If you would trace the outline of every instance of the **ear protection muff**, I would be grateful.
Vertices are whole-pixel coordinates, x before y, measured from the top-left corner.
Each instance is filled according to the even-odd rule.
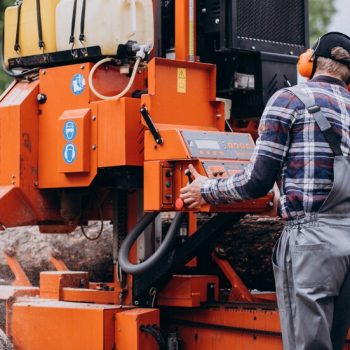
[[[317,59],[316,54],[318,48],[319,48],[322,38],[323,38],[330,33],[327,33],[320,37],[319,37],[316,43],[312,49],[311,48],[299,56],[298,65],[298,70],[300,75],[306,78],[311,79],[313,76],[316,70],[316,63]]]
[[[333,47],[337,46],[344,47],[350,53],[350,37],[342,33],[336,32],[329,32],[320,37],[312,49],[308,49],[307,51],[300,55],[298,62],[298,70],[300,75],[307,78],[311,79],[316,72],[317,64],[317,57],[323,57],[332,59],[347,66],[350,69],[349,61],[341,60],[337,60],[332,57],[331,51]],[[349,86],[349,92],[350,90],[350,84]],[[350,82],[346,82],[347,84]]]
[[[306,78],[311,78],[314,73],[315,69],[315,54],[314,49],[308,49],[308,50],[299,56],[298,63],[298,71],[300,75]]]

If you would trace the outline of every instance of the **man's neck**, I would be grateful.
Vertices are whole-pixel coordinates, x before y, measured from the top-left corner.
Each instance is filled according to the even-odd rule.
[[[314,77],[321,76],[326,76],[337,79],[342,81],[342,77],[339,75],[334,74],[324,71],[316,71],[316,74],[315,72]]]
[[[314,76],[311,80],[311,82],[320,82],[325,83],[334,84],[347,88],[347,86],[345,82],[337,77],[331,74],[323,74],[321,73]]]

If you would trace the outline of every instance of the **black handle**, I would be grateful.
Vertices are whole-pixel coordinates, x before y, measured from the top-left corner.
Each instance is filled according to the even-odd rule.
[[[140,111],[142,116],[146,123],[156,143],[160,145],[163,144],[163,140],[159,132],[156,128],[151,118],[150,114],[149,114],[146,106],[143,106]]]
[[[192,175],[189,169],[186,169],[184,173],[185,173],[185,174],[188,178],[189,183],[191,184],[193,181]]]

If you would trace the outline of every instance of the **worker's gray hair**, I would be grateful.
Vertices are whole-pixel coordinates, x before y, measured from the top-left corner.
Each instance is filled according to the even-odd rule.
[[[345,65],[337,62],[331,59],[321,57],[317,57],[317,67],[316,74],[329,73],[340,77],[343,81],[347,81],[350,77],[350,69]],[[333,48],[331,53],[334,58],[340,60],[350,60],[350,53],[342,47]]]

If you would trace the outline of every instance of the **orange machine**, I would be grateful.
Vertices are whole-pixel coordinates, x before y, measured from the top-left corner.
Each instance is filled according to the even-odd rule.
[[[13,255],[7,254],[8,261],[16,276],[16,284],[0,287],[0,299],[6,303],[6,332],[16,349],[23,350],[155,350],[282,349],[277,309],[273,293],[251,293],[228,262],[214,250],[216,237],[248,213],[261,213],[270,209],[273,198],[272,192],[262,198],[221,206],[204,206],[191,212],[178,200],[179,190],[191,180],[184,172],[191,162],[200,173],[211,178],[226,177],[241,171],[251,158],[254,145],[253,136],[236,125],[253,125],[259,109],[279,85],[277,74],[265,85],[266,64],[277,61],[283,73],[295,69],[294,54],[268,56],[260,46],[263,40],[249,50],[254,52],[241,60],[245,52],[244,31],[236,38],[223,36],[231,24],[223,14],[222,1],[154,1],[155,32],[159,31],[151,54],[148,48],[138,46],[136,56],[133,41],[118,51],[117,55],[95,65],[101,57],[97,48],[75,49],[65,52],[9,59],[9,69],[16,80],[0,98],[0,223],[3,228],[37,224],[42,233],[68,233],[91,220],[111,220],[114,225],[113,255],[114,259],[114,282],[91,283],[86,272],[68,270],[62,261],[52,258],[53,264],[60,271],[40,273],[40,287],[33,287]],[[133,244],[144,230],[151,230],[162,243],[150,257]],[[166,235],[153,225],[161,212],[174,212],[175,216]],[[223,273],[219,276],[208,274],[196,256],[206,251],[206,262],[217,266]],[[198,228],[196,213],[205,213],[211,219]],[[231,286],[228,294],[221,291],[222,278],[226,278]],[[230,77],[230,86],[227,90],[219,84],[225,75]],[[124,89],[131,82],[122,97],[108,98]],[[273,53],[278,39],[270,42]],[[220,54],[218,44],[228,46]],[[14,74],[14,69],[22,69],[22,75]],[[235,73],[225,70],[237,65]],[[262,63],[259,72],[254,60]],[[253,66],[253,73],[243,67]]]

